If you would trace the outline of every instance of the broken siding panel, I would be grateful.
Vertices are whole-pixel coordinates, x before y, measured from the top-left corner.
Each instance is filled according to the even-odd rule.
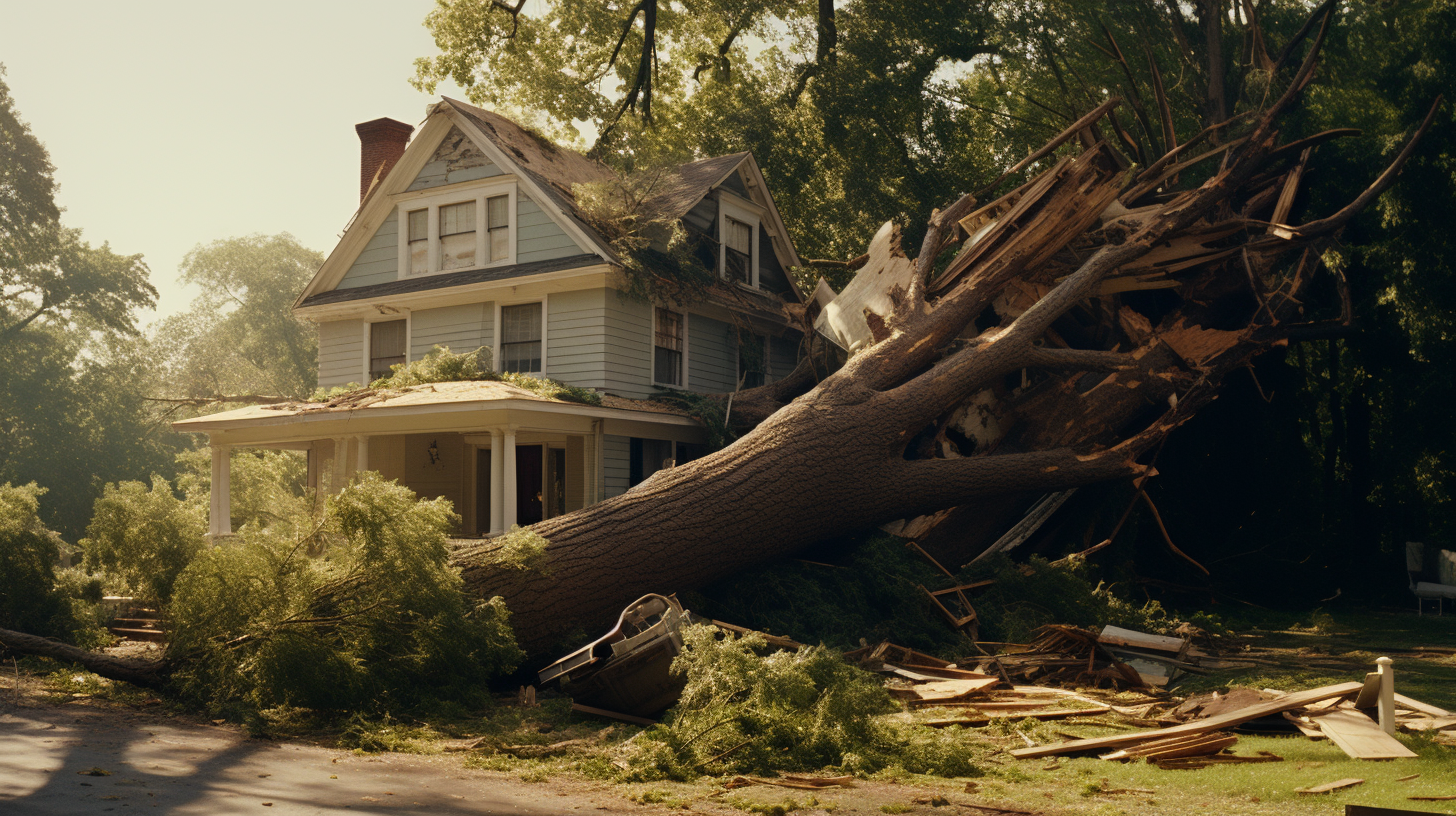
[[[732,325],[697,314],[688,314],[688,389],[704,393],[723,393],[733,391],[737,383],[737,359],[736,336]]]
[[[363,322],[359,320],[327,321],[318,325],[319,342],[318,347],[318,386],[324,388],[330,388],[351,383],[361,383],[364,378]]]
[[[489,326],[493,316],[493,303],[473,303],[412,312],[410,318],[411,343],[410,360],[419,360],[436,345],[447,346],[452,352],[459,353],[473,351],[490,342]]]
[[[604,435],[602,439],[605,497],[610,498],[626,492],[630,485],[630,438],[621,436]]]
[[[758,231],[759,255],[759,282],[761,288],[777,293],[788,293],[791,289],[791,283],[773,248],[771,236],[761,224]]]
[[[605,300],[608,290],[594,289],[551,294],[547,316],[547,334],[548,372],[551,377],[574,386],[592,388],[605,388],[606,349],[603,339],[605,316]]]
[[[715,197],[710,195],[701,200],[685,215],[683,220],[686,224],[712,236],[716,231],[717,215],[717,201]]]
[[[491,162],[477,146],[457,128],[452,127],[429,161],[406,190],[413,191],[454,183],[491,177],[504,174],[502,170]]]
[[[577,255],[591,250],[582,248],[526,194],[525,189],[517,187],[517,263],[546,260]]]
[[[789,376],[797,366],[800,350],[800,343],[795,339],[772,337],[769,341],[769,375],[774,382]]]
[[[606,391],[630,398],[648,398],[656,393],[651,385],[652,345],[652,307],[648,304],[630,299],[612,290],[605,290],[602,340],[604,347]]]
[[[382,224],[335,288],[344,289],[366,286],[394,281],[398,276],[398,215],[393,211]]]

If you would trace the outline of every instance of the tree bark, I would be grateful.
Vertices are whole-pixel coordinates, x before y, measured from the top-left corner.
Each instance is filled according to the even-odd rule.
[[[75,663],[100,676],[158,690],[164,687],[169,671],[166,662],[117,657],[87,650],[46,638],[7,629],[0,629],[0,648],[22,653],[46,657],[69,663]]]
[[[890,290],[891,313],[866,316],[876,341],[727,448],[693,462],[658,473],[625,494],[532,527],[549,541],[546,571],[525,575],[493,567],[497,544],[488,540],[457,550],[453,558],[471,592],[505,597],[522,647],[536,655],[578,644],[562,642],[569,632],[606,626],[626,603],[647,592],[669,593],[695,588],[804,547],[887,521],[967,505],[971,514],[1011,497],[1143,473],[1139,457],[1216,395],[1221,378],[1300,328],[1301,295],[1318,269],[1322,242],[1359,208],[1277,234],[1259,231],[1288,177],[1275,148],[1275,122],[1309,80],[1324,27],[1311,52],[1280,99],[1254,122],[1219,170],[1201,186],[1170,198],[1119,172],[1100,141],[1021,188],[1043,196],[1023,207],[1018,197],[1003,201],[1005,226],[960,251],[973,259],[934,278],[935,260],[960,237],[957,221],[976,205],[969,197],[932,217],[918,260],[904,258],[895,231],[877,236],[863,275],[914,265],[908,286]],[[1005,388],[1007,377],[1022,379],[1000,402],[1014,422],[989,445],[954,452],[945,433],[957,409],[976,393]],[[1182,305],[1159,316],[1141,314],[1110,292],[1139,287],[1153,251],[1187,260],[1176,281]],[[1144,190],[1125,215],[1099,223],[1088,202],[1113,202],[1118,191]],[[1394,179],[1394,166],[1357,200],[1367,202]],[[993,306],[1001,324],[979,333],[974,323]],[[773,405],[773,386],[734,404]],[[1070,348],[1063,335],[1101,341],[1102,347]],[[1223,236],[1216,249],[1204,245],[1212,234]]]

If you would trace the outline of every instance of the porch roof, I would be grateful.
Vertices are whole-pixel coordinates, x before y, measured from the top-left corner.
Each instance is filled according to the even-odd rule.
[[[251,406],[175,422],[171,426],[179,432],[209,433],[272,427],[322,424],[331,426],[343,420],[351,425],[375,424],[367,420],[399,419],[415,415],[499,412],[546,414],[621,420],[687,427],[701,427],[699,422],[680,409],[659,403],[602,394],[599,406],[544,397],[522,387],[499,381],[465,381],[426,384],[399,389],[364,389],[323,402],[294,402]]]

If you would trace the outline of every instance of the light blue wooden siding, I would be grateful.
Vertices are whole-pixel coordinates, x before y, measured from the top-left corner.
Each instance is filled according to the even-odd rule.
[[[704,393],[722,393],[734,391],[737,381],[737,354],[735,329],[729,324],[696,314],[689,314],[688,319],[687,341],[688,347],[688,389]]]
[[[598,389],[630,398],[646,398],[654,393],[650,383],[651,345],[650,306],[623,298],[612,289],[592,289],[550,294],[547,310],[547,376],[572,385]]]
[[[336,288],[345,289],[372,285],[396,280],[398,276],[398,217],[396,212],[390,214],[375,233]]]
[[[581,254],[590,250],[581,247],[527,195],[525,189],[517,186],[517,262],[522,263],[552,259]]]
[[[772,380],[776,381],[788,376],[797,367],[800,345],[798,341],[793,339],[772,337],[769,341],[769,374]]]
[[[613,290],[602,290],[604,294],[604,317],[602,334],[605,353],[606,391],[630,398],[648,398],[656,393],[651,384],[653,311],[649,304],[628,298]]]
[[[411,346],[410,360],[420,359],[436,345],[446,346],[456,353],[473,351],[482,346],[493,344],[492,331],[494,312],[494,303],[472,303],[454,306],[416,311],[410,315]]]
[[[620,495],[629,489],[630,475],[630,438],[621,436],[603,435],[603,468],[605,496],[609,498]]]
[[[343,320],[319,323],[318,328],[319,337],[318,350],[318,386],[324,388],[330,388],[354,382],[363,384],[364,379],[363,344],[363,324],[361,320]]]
[[[606,347],[604,339],[605,301],[606,289],[591,289],[553,294],[549,297],[547,311],[547,350],[546,371],[548,376],[574,386],[600,389],[606,387]]]

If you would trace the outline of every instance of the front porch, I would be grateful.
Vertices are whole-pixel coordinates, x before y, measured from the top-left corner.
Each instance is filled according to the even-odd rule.
[[[664,405],[604,396],[600,406],[543,398],[523,389],[500,382],[462,382],[418,386],[361,400],[251,407],[174,423],[177,431],[207,433],[212,452],[210,533],[214,539],[231,535],[230,456],[234,448],[292,449],[307,452],[310,488],[321,496],[335,493],[361,471],[372,470],[411,489],[424,498],[447,497],[462,519],[457,536],[493,535],[582,508],[618,494],[660,468],[701,455],[706,434],[698,422]]]

